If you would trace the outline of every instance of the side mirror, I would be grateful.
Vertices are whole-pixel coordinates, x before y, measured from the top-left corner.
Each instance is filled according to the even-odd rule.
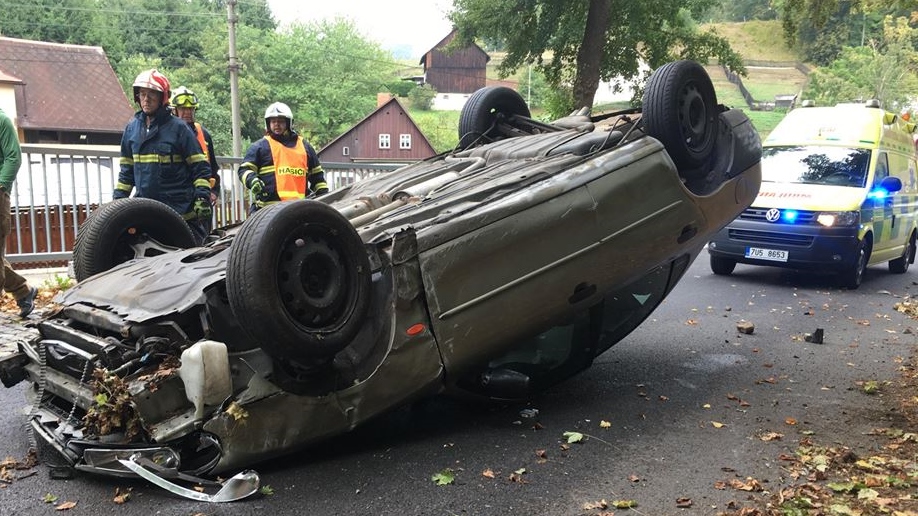
[[[902,184],[901,180],[897,177],[893,176],[886,176],[881,182],[879,186],[888,193],[892,193],[900,191],[902,188]]]

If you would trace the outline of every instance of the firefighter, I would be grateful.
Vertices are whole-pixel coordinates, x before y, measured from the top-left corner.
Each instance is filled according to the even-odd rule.
[[[205,222],[211,218],[210,187],[211,172],[204,153],[196,138],[183,121],[171,115],[169,110],[170,86],[168,79],[156,69],[140,72],[133,83],[134,99],[140,109],[126,126],[121,143],[120,170],[113,194],[114,199],[127,198],[133,190],[136,197],[155,199],[166,204],[182,216],[191,229],[198,244],[203,243],[208,231]]]
[[[210,180],[210,200],[211,206],[215,205],[219,197],[220,185],[219,166],[216,161],[213,140],[210,134],[196,119],[196,112],[200,105],[198,98],[193,91],[184,86],[180,86],[173,92],[170,103],[176,115],[187,123],[193,132],[206,157],[209,164],[211,173]],[[212,228],[212,218],[208,218],[205,222],[208,234]]]
[[[309,189],[317,195],[328,193],[328,186],[316,152],[312,146],[293,130],[293,113],[285,103],[275,102],[267,108],[264,116],[266,133],[264,137],[250,145],[238,170],[240,181],[250,191],[253,202],[250,211],[255,211],[265,206],[283,201],[306,198]]]

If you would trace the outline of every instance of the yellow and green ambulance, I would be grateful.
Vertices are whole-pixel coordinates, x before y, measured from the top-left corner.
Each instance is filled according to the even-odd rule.
[[[916,254],[916,211],[917,205],[915,125],[880,107],[877,100],[864,103],[819,107],[805,105],[789,112],[763,143],[761,188],[754,203],[708,243],[711,270],[717,275],[730,275],[738,263],[837,273],[841,285],[855,289],[861,284],[867,266],[887,262],[892,273],[906,273]]]

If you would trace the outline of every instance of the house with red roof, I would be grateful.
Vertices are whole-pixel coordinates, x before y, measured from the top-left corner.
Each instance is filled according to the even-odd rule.
[[[384,93],[377,96],[377,108],[362,120],[318,151],[320,161],[324,163],[408,163],[434,156],[436,152],[432,145],[397,98]]]
[[[0,37],[0,106],[13,121],[22,143],[118,145],[125,126],[134,112],[134,106],[125,94],[102,47],[52,43],[4,37]]]

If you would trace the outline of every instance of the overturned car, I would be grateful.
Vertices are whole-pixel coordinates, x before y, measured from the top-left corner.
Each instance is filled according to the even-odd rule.
[[[164,206],[146,199],[123,199],[101,207],[80,231],[74,258],[79,284],[59,298],[60,309],[38,322],[39,336],[0,363],[0,376],[7,387],[28,380],[32,410],[29,419],[45,460],[57,468],[126,476],[198,478],[241,468],[348,431],[380,413],[420,397],[444,393],[489,400],[522,400],[589,367],[595,357],[630,333],[663,301],[710,238],[751,203],[759,190],[761,145],[757,133],[743,112],[718,105],[710,78],[698,63],[677,60],[658,69],[648,81],[642,108],[599,117],[576,115],[551,123],[536,121],[516,91],[489,87],[474,93],[461,113],[458,149],[314,199],[283,203],[256,212],[241,225],[218,230],[203,247],[188,248],[187,226]]]

